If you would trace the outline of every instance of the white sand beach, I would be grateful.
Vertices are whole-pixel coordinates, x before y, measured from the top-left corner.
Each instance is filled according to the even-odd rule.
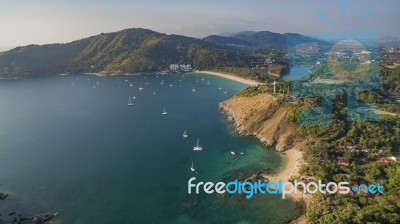
[[[232,74],[228,74],[216,72],[210,71],[196,71],[199,73],[203,73],[205,74],[217,76],[232,80],[238,82],[242,83],[249,86],[256,86],[263,83],[256,81],[252,80],[243,78]]]

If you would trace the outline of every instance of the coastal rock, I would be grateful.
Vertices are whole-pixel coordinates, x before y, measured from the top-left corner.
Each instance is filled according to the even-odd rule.
[[[16,222],[12,222],[10,223],[27,224],[42,224],[46,223],[51,220],[56,216],[57,216],[57,213],[53,214],[46,214],[40,215],[33,217],[19,217],[18,220],[15,216],[13,221],[16,220]]]
[[[260,94],[252,97],[235,97],[223,102],[219,105],[221,110],[223,110],[234,128],[236,133],[240,135],[253,136],[259,139],[266,147],[274,147],[278,151],[284,151],[293,148],[301,148],[304,143],[304,137],[301,136],[296,125],[291,123],[286,120],[287,114],[291,110],[292,106],[288,104],[283,105],[279,105],[271,94]]]
[[[8,196],[8,194],[1,192],[0,193],[0,200],[5,200]]]

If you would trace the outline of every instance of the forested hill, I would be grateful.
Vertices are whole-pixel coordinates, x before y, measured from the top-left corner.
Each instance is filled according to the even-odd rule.
[[[51,75],[66,73],[100,72],[109,73],[117,72],[126,73],[151,72],[164,70],[168,68],[169,64],[176,63],[188,63],[198,69],[208,69],[222,66],[231,67],[248,67],[249,56],[245,53],[203,40],[177,35],[169,35],[141,28],[123,30],[118,32],[102,34],[65,44],[32,45],[16,48],[9,51],[0,53],[0,77],[6,78],[19,77]]]

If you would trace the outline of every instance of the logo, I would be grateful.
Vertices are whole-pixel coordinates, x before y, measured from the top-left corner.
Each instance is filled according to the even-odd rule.
[[[336,182],[322,183],[320,179],[318,182],[310,182],[306,183],[295,180],[294,183],[288,182],[284,182],[281,180],[274,182],[263,183],[260,179],[256,182],[242,182],[235,180],[227,183],[219,182],[215,184],[212,182],[203,182],[193,183],[196,181],[196,177],[191,177],[188,182],[188,194],[198,194],[201,192],[208,194],[218,193],[216,194],[223,194],[227,193],[232,195],[235,194],[245,194],[247,200],[258,194],[282,195],[282,199],[285,199],[287,195],[299,192],[306,194],[314,194],[318,192],[324,194],[336,194],[334,193],[344,194],[355,193],[360,194],[365,192],[367,194],[383,194],[383,187],[379,184],[372,184],[368,185],[364,184],[357,186],[350,187],[349,182],[344,182],[334,183]]]
[[[345,94],[347,103],[347,119],[350,121],[376,121],[380,119],[380,115],[376,111],[371,105],[358,102],[357,97],[358,92],[373,90],[379,89],[382,85],[382,80],[380,74],[379,54],[375,29],[371,28],[356,29],[350,27],[355,27],[366,18],[371,15],[372,10],[368,9],[363,12],[353,21],[347,21],[347,1],[341,0],[339,5],[340,7],[340,21],[336,22],[328,17],[321,11],[317,11],[317,16],[329,26],[333,28],[332,32],[314,34],[309,37],[299,36],[288,37],[286,42],[287,44],[290,72],[289,79],[292,83],[292,92],[293,96],[301,99],[308,98],[320,98],[320,106],[312,108],[303,109],[299,116],[299,124],[305,126],[327,126],[332,125],[333,105],[333,96],[340,94]],[[299,76],[294,73],[299,70],[308,70],[308,74]]]

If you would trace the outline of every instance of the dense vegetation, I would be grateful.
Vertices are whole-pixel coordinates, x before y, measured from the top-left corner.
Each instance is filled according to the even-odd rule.
[[[349,195],[334,194],[329,196],[325,195],[317,195],[312,198],[306,215],[309,223],[400,223],[400,165],[398,161],[391,161],[390,156],[399,156],[400,138],[400,115],[383,115],[380,121],[373,122],[363,121],[347,122],[347,96],[339,94],[334,97],[333,122],[331,126],[299,126],[303,135],[312,137],[308,143],[304,152],[304,157],[307,163],[301,170],[302,174],[314,177],[325,182],[336,181],[334,182],[346,181],[358,184],[364,183],[369,184],[378,183],[384,186],[384,194],[367,195],[363,194]],[[383,86],[379,89],[361,92],[358,96],[361,100],[374,104],[381,108],[390,105],[396,105],[387,97],[398,89],[400,70],[384,70],[382,74]],[[318,105],[319,101],[315,99],[304,99],[297,102],[287,119],[292,122],[297,123],[300,112],[304,108]],[[347,162],[343,164],[338,163],[339,156]]]
[[[316,194],[308,200],[306,213],[307,223],[400,223],[400,161],[393,161],[392,157],[400,157],[400,113],[387,115],[383,115],[379,121],[348,121],[347,94],[339,93],[332,97],[333,105],[332,124],[328,126],[303,126],[299,124],[300,113],[307,108],[320,106],[321,102],[319,98],[308,98],[291,101],[285,100],[285,94],[279,90],[275,97],[280,104],[292,104],[291,109],[286,118],[287,121],[297,124],[302,135],[310,138],[304,149],[304,158],[306,162],[301,168],[300,174],[311,177],[316,181],[320,180],[326,183],[331,181],[336,182],[346,181],[353,184],[381,184],[384,188],[384,194],[334,194],[330,195]],[[389,96],[399,96],[397,91],[400,84],[400,69],[382,69],[382,85],[379,89],[358,92],[358,99],[375,105],[379,108],[385,108],[389,106],[399,107]],[[270,93],[274,90],[271,84],[254,87],[249,87],[236,96],[251,97],[263,93]],[[286,88],[294,84],[283,82],[278,85]],[[322,74],[320,69],[317,74]],[[374,67],[372,71],[376,71]]]

